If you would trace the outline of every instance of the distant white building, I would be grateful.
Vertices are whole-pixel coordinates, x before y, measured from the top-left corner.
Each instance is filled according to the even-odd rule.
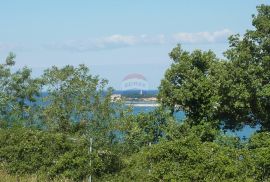
[[[111,97],[111,101],[117,101],[121,100],[121,94],[112,94]]]

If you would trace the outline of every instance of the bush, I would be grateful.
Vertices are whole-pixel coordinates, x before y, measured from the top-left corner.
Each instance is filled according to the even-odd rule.
[[[254,164],[253,167],[255,171],[257,180],[260,181],[265,181],[270,178],[270,133],[268,132],[262,132],[254,135],[250,138],[248,145],[249,151],[250,149],[250,154]]]
[[[26,128],[13,128],[11,129],[0,129],[0,161],[4,170],[13,175],[31,175],[35,174],[49,179],[64,178],[76,181],[81,181],[91,174],[93,177],[98,178],[106,174],[111,174],[119,171],[123,167],[120,157],[109,150],[101,149],[93,151],[91,157],[88,152],[89,144],[85,138],[81,136],[81,137],[72,136],[67,134],[42,131]],[[90,166],[90,158],[92,162]]]

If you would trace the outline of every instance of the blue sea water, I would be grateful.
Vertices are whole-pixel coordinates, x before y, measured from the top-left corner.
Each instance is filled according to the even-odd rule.
[[[134,114],[145,113],[153,111],[157,108],[156,107],[150,106],[141,106],[137,107],[139,106],[134,106],[133,108],[133,112]],[[174,117],[179,121],[180,121],[184,119],[185,117],[185,113],[182,111],[180,111],[176,113],[175,112]]]
[[[249,126],[244,126],[243,129],[236,131],[230,131],[230,130],[225,133],[232,136],[236,136],[242,139],[244,138],[248,138],[254,133],[261,128],[258,126],[257,126],[254,128],[253,128]],[[134,106],[133,109],[133,113],[136,114],[143,113],[147,113],[155,110],[156,108],[157,107],[149,106]],[[180,111],[174,114],[174,115],[176,119],[180,122],[185,118],[185,113],[182,111]]]
[[[245,126],[242,130],[236,131],[227,131],[228,136],[229,135],[232,135],[237,136],[241,138],[248,138],[254,133],[261,128],[258,126],[254,127],[256,128],[252,128],[249,126]],[[153,111],[156,109],[156,106],[151,106],[147,105],[147,104],[156,104],[156,102],[135,102],[132,101],[131,104],[133,103],[138,104],[142,104],[139,106],[133,106],[133,112],[134,114],[145,113]],[[175,118],[180,122],[185,118],[185,113],[182,111],[180,111],[174,114]],[[157,91],[155,90],[151,91],[150,90],[148,94],[152,95],[156,95],[157,93]],[[42,92],[42,97],[46,96],[49,93],[44,92],[43,94]],[[121,91],[118,91],[117,93],[118,95],[118,92],[121,93]],[[143,106],[143,104],[146,104],[146,105],[146,106]]]

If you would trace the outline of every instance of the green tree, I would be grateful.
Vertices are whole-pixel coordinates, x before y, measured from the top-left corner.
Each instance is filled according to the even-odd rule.
[[[10,125],[14,124],[14,123],[26,125],[33,124],[35,112],[34,111],[36,102],[41,90],[42,83],[41,83],[40,79],[33,79],[31,76],[31,71],[29,68],[25,67],[13,73],[11,69],[15,64],[14,60],[16,56],[12,53],[10,53],[6,60],[5,64],[0,64],[0,97],[1,101],[0,108],[0,120],[1,120]]]
[[[84,65],[80,65],[79,67],[67,66],[60,68],[55,67],[45,70],[44,74],[42,77],[45,85],[44,86],[48,91],[43,98],[43,120],[46,124],[49,130],[70,133],[77,133],[81,135],[86,135],[90,138],[93,138],[95,148],[102,149],[99,147],[109,147],[114,142],[117,137],[117,135],[115,126],[117,122],[122,116],[123,107],[121,103],[113,102],[111,101],[112,88],[107,88],[107,80],[101,79],[97,76],[93,76],[89,73],[89,69]]]
[[[253,126],[260,124],[263,130],[270,130],[270,117],[269,113],[270,105],[270,76],[269,65],[270,59],[269,55],[270,51],[270,6],[265,5],[257,6],[258,14],[253,16],[252,25],[256,28],[253,30],[247,30],[243,37],[236,35],[229,37],[229,43],[230,47],[224,54],[227,59],[226,61],[218,60],[212,52],[203,52],[196,50],[191,53],[182,50],[179,44],[170,54],[173,63],[166,73],[164,78],[161,83],[159,97],[162,104],[174,111],[174,108],[179,108],[186,112],[187,118],[190,123],[197,124],[201,122],[214,121],[213,125],[221,126],[225,129],[240,129],[246,124]]]
[[[256,29],[252,30],[247,30],[243,37],[236,35],[229,37],[230,49],[224,53],[230,62],[231,66],[229,79],[233,87],[225,94],[235,98],[232,102],[227,100],[223,103],[233,106],[226,114],[234,112],[237,120],[250,124],[260,123],[264,129],[270,130],[270,117],[269,113],[270,103],[269,90],[270,86],[270,74],[269,67],[270,59],[269,55],[270,51],[270,6],[265,5],[257,6],[258,14],[253,16],[252,26]]]
[[[218,89],[220,85],[219,80],[215,79],[217,64],[221,64],[213,52],[209,51],[208,52],[204,52],[197,50],[191,53],[182,50],[180,45],[176,46],[170,54],[170,57],[173,61],[172,66],[165,72],[165,78],[161,82],[159,89],[159,99],[163,106],[169,107],[172,112],[179,110],[183,110],[185,112],[189,122],[196,125],[203,121],[214,121],[216,118],[216,112],[220,107],[220,98],[218,93]],[[213,122],[213,126],[217,125]]]

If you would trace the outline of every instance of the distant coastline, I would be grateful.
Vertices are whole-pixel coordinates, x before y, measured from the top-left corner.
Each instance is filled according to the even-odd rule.
[[[121,100],[124,101],[125,105],[129,106],[140,107],[157,107],[161,105],[157,102],[157,96],[158,92],[157,90],[141,91],[137,90],[119,91],[120,90],[116,91],[112,94],[111,98],[113,101],[117,101]],[[143,94],[140,94],[141,93]]]
[[[160,104],[156,102],[151,102],[143,101],[137,102],[127,101],[126,100],[125,105],[129,106],[138,107],[159,107],[160,105]]]

